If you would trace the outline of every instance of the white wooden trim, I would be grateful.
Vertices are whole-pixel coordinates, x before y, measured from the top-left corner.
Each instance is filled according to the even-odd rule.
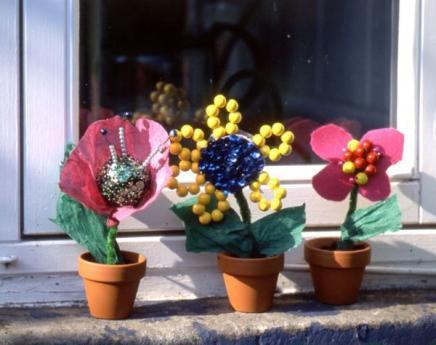
[[[399,0],[398,34],[397,61],[396,110],[395,118],[397,126],[396,127],[405,134],[405,139],[403,160],[390,169],[391,174],[401,176],[418,177],[417,166],[417,147],[418,140],[417,136],[419,88],[419,76],[420,40],[420,26],[421,14],[420,12],[421,0]]]
[[[76,272],[78,255],[85,250],[71,240],[42,240],[40,241],[26,241],[16,244],[0,243],[0,251],[6,255],[14,255],[18,257],[17,261],[7,267],[0,265],[0,274],[5,276],[19,274]],[[436,264],[436,230],[432,229],[415,230],[408,229],[397,232],[383,235],[370,240],[373,249],[371,264],[377,266],[387,266],[408,267],[412,264],[418,267],[427,267]],[[155,236],[151,237],[131,237],[119,239],[121,249],[142,253],[148,257],[148,268],[161,269],[174,269],[181,272],[191,268],[204,268],[216,266],[216,255],[209,253],[198,254],[186,252],[184,236]],[[302,245],[286,254],[286,264],[305,264]],[[338,236],[339,231],[307,231],[303,233],[305,239],[327,236]]]
[[[19,0],[0,1],[0,30],[1,34],[0,55],[0,100],[1,110],[0,133],[0,217],[1,221],[0,230],[0,241],[7,241],[19,240],[20,236],[20,142],[19,76],[20,78],[19,67],[20,62],[19,55],[20,46],[19,39]]]
[[[434,161],[436,146],[436,99],[435,95],[436,85],[436,23],[433,15],[436,11],[436,1],[426,0],[423,4],[421,12],[422,18],[422,25],[421,60],[416,62],[421,68],[420,126],[419,130],[420,144],[420,156],[419,167],[421,175],[421,180],[420,221],[423,223],[436,223],[436,204],[435,200],[436,192],[436,165]]]
[[[58,166],[63,157],[64,145],[70,136],[68,132],[68,120],[78,114],[72,114],[71,85],[71,69],[69,65],[72,53],[69,49],[73,37],[67,25],[71,20],[66,19],[72,16],[67,0],[43,0],[37,1],[23,0],[23,61],[24,135],[23,144],[24,166],[24,176],[23,180],[24,194],[24,234],[30,228],[37,228],[42,223],[50,224],[47,219],[55,208],[57,194],[57,184],[59,173]]]

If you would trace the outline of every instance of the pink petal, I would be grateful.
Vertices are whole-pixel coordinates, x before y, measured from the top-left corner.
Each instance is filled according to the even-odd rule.
[[[353,137],[345,130],[341,127],[331,124],[320,127],[311,133],[311,142],[312,150],[321,158],[328,161],[332,162],[336,162],[341,159],[342,155],[342,150],[346,147],[348,143]]]
[[[381,146],[383,150],[383,154],[389,158],[391,164],[395,164],[402,159],[403,151],[404,139],[404,135],[396,129],[392,128],[383,128],[369,131],[363,136],[362,141],[366,139],[371,141],[375,145]]]
[[[312,185],[319,195],[326,199],[336,201],[340,201],[345,199],[350,192],[354,184],[349,182],[349,176],[343,173],[339,165],[332,163],[328,165],[316,175],[312,179]]]
[[[359,187],[359,193],[366,198],[372,201],[377,201],[382,200],[388,197],[391,190],[390,186],[390,182],[386,171],[391,164],[390,158],[386,156],[381,156],[380,160],[377,162],[376,166],[377,172],[372,176],[370,176],[367,184]]]
[[[61,190],[68,195],[88,208],[99,214],[109,215],[113,213],[114,208],[110,206],[102,196],[97,186],[92,168],[87,161],[83,160],[79,151],[74,150],[65,164],[62,170],[59,185]]]
[[[166,144],[167,147],[163,153],[157,153],[150,162],[151,181],[152,180],[151,188],[144,198],[142,203],[137,207],[119,207],[113,216],[120,221],[134,213],[144,209],[153,202],[154,202],[166,184],[168,179],[171,175],[169,164],[169,154],[168,150],[169,144]],[[127,146],[129,151],[135,152],[136,156],[143,160],[156,148],[167,140],[168,134],[160,124],[154,121],[146,119],[139,119],[136,123],[136,127],[141,138],[142,139],[135,142],[131,141],[131,146]]]

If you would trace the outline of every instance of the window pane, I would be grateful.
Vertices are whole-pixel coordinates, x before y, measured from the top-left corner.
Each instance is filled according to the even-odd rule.
[[[215,94],[222,92],[240,101],[240,109],[244,118],[239,128],[255,135],[262,124],[281,121],[297,135],[293,154],[278,163],[296,164],[320,162],[309,150],[309,133],[318,126],[330,122],[339,123],[358,137],[369,129],[391,125],[391,72],[394,24],[393,0],[204,0],[109,0],[101,1],[81,0],[80,69],[81,135],[91,122],[127,111],[159,119],[169,130],[188,122],[204,128],[203,110]],[[169,94],[159,90],[156,94],[156,85],[162,87],[165,82],[174,86],[166,88]]]

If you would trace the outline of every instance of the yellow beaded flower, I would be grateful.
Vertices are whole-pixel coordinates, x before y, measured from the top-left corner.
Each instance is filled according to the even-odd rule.
[[[276,122],[272,126],[264,125],[260,127],[259,133],[252,136],[239,130],[238,124],[242,121],[242,115],[238,110],[239,106],[237,101],[233,99],[226,100],[225,96],[218,94],[205,110],[207,117],[206,123],[212,134],[208,138],[202,129],[185,124],[178,130],[172,130],[170,134],[171,143],[170,148],[170,154],[179,158],[178,165],[171,165],[172,176],[169,180],[167,186],[171,189],[175,189],[179,197],[184,197],[189,194],[198,195],[198,199],[192,208],[192,212],[198,216],[200,224],[208,224],[212,221],[219,222],[223,219],[224,215],[230,208],[227,198],[230,193],[234,194],[239,202],[243,187],[247,186],[251,189],[250,198],[252,202],[257,203],[260,210],[265,211],[270,210],[279,211],[282,207],[282,200],[286,195],[286,189],[280,186],[280,181],[276,177],[271,178],[264,168],[266,158],[276,161],[292,152],[293,133],[285,130],[284,124]],[[190,170],[196,175],[195,182],[187,185],[178,182],[177,178],[180,172]],[[274,191],[274,198],[270,201],[263,195],[262,189],[263,184]],[[278,147],[270,147],[266,141],[273,136],[282,138]],[[182,139],[189,139],[195,141],[195,148],[191,150],[182,146]],[[216,208],[210,211],[207,207],[211,202],[212,194],[217,199]],[[227,122],[221,120],[219,114],[227,111]]]

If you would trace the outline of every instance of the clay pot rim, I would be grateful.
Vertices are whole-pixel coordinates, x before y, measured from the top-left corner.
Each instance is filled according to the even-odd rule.
[[[357,249],[337,250],[323,249],[313,245],[313,243],[320,240],[321,239],[326,240],[337,241],[341,238],[337,237],[320,237],[304,241],[304,246],[312,250],[327,254],[333,254],[339,252],[342,254],[347,253],[351,253],[356,254],[363,253],[367,252],[371,250],[371,247],[369,243],[363,241],[355,242],[356,245],[362,245],[365,247],[361,249]]]
[[[124,255],[131,256],[137,256],[138,258],[139,259],[135,262],[126,264],[117,264],[113,265],[101,263],[99,263],[85,259],[87,258],[84,257],[89,256],[93,257],[92,256],[90,252],[86,252],[82,253],[79,257],[79,261],[86,263],[86,265],[97,268],[100,267],[104,267],[107,269],[120,269],[134,267],[140,265],[141,265],[147,261],[145,260],[147,260],[145,256],[139,253],[129,251],[125,251],[123,250],[120,252]]]
[[[248,260],[249,260],[254,263],[255,262],[261,262],[278,258],[284,255],[284,253],[278,255],[261,257],[262,258],[253,258],[249,257],[245,258],[236,256],[230,253],[222,252],[221,252],[217,254],[226,258],[229,258],[235,261],[241,262],[245,262]]]

